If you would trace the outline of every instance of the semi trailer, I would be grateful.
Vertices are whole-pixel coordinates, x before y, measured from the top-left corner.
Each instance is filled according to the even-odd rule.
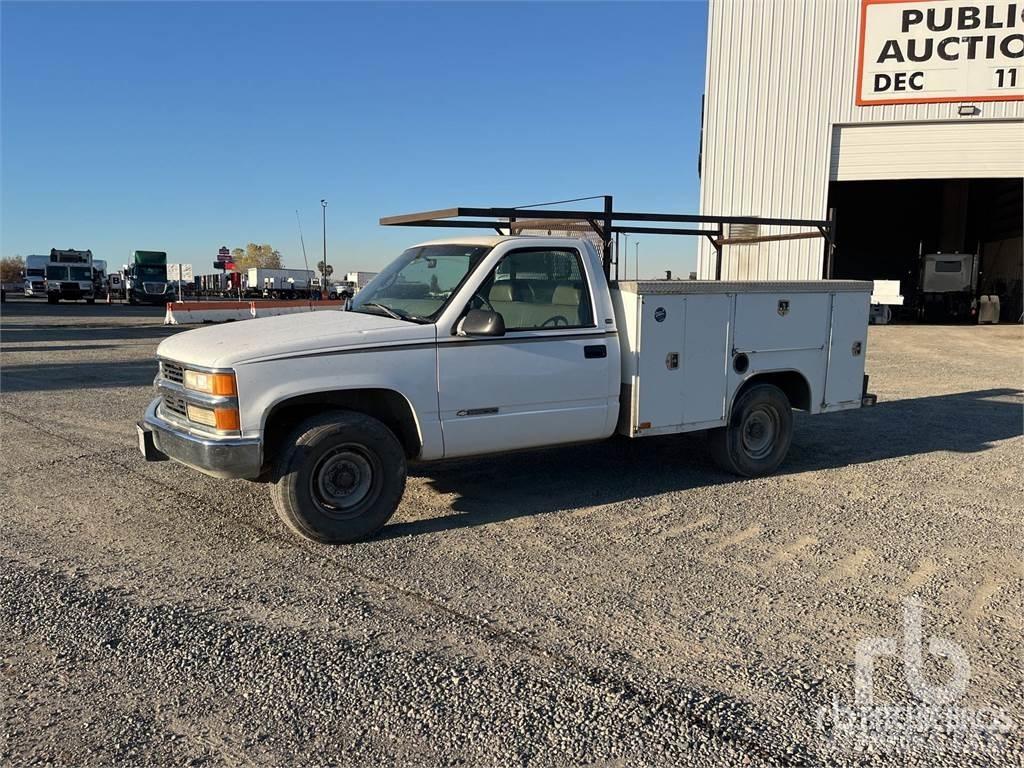
[[[294,298],[298,299],[309,298],[314,291],[318,290],[318,284],[314,284],[314,274],[313,270],[295,269],[251,268],[247,270],[245,283],[247,295],[251,297],[278,298],[283,299]]]

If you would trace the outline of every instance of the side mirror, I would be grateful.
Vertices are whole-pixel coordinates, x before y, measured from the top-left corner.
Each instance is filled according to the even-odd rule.
[[[479,309],[471,309],[459,324],[457,334],[464,336],[474,336],[497,337],[504,336],[506,331],[503,316],[497,312]]]

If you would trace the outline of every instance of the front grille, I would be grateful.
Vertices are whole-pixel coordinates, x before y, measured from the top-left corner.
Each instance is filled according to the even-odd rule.
[[[45,282],[34,282],[31,284],[33,291],[41,291],[45,290]]]
[[[157,295],[161,295],[165,293],[166,289],[166,283],[151,283],[147,282],[143,284],[144,292],[148,294]]]
[[[186,402],[184,398],[178,396],[170,393],[163,394],[163,407],[168,410],[183,416],[187,416]]]
[[[163,378],[176,383],[181,384],[183,383],[183,368],[178,364],[166,361],[161,361],[161,371]]]
[[[66,291],[79,291],[81,286],[76,282],[61,282],[61,290]]]

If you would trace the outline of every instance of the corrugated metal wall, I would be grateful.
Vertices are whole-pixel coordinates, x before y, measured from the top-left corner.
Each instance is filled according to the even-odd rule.
[[[710,0],[700,210],[707,213],[825,219],[834,125],[845,124],[1024,119],[1024,102],[979,102],[976,117],[959,117],[957,103],[860,107],[855,106],[855,70],[859,30],[860,0]],[[823,241],[817,239],[724,247],[722,279],[815,279],[822,276]],[[714,249],[706,242],[699,243],[698,272],[702,279],[714,278]]]

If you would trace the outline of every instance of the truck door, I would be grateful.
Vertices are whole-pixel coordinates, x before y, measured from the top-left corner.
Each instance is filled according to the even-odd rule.
[[[609,409],[618,395],[618,339],[595,322],[594,302],[584,260],[574,248],[521,248],[508,252],[478,288],[474,301],[503,315],[507,335],[493,338],[451,336],[438,338],[439,405],[446,456],[458,456],[603,438],[609,434]]]

